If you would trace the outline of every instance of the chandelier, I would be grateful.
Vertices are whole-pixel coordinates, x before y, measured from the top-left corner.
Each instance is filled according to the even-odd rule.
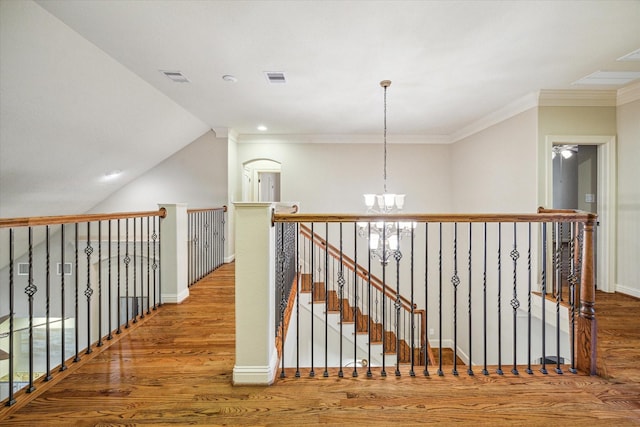
[[[379,259],[381,263],[386,265],[391,257],[398,261],[403,257],[399,247],[400,239],[405,235],[410,234],[412,228],[415,228],[415,223],[409,222],[396,222],[379,221],[371,223],[358,222],[358,232],[361,237],[366,237],[369,241],[369,249],[373,256]],[[383,194],[364,194],[365,205],[369,214],[389,214],[396,213],[402,210],[404,206],[405,194],[387,193],[387,89],[391,84],[391,80],[382,80],[379,85],[384,88],[384,137],[383,190]]]

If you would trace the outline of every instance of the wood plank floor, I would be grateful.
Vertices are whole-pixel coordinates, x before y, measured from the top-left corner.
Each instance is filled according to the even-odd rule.
[[[234,268],[233,264],[224,266],[192,288],[190,298],[181,305],[168,305],[106,349],[67,374],[65,378],[38,394],[30,403],[0,412],[0,426],[178,425],[377,425],[441,423],[446,424],[554,426],[583,422],[611,426],[640,425],[640,301],[623,295],[598,294],[600,377],[566,374],[503,375],[445,376],[386,378],[347,377],[286,378],[269,387],[233,387],[231,383],[234,360]]]

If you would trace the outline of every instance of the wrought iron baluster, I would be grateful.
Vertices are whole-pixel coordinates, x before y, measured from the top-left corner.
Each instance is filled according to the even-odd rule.
[[[415,366],[415,315],[414,292],[414,228],[412,223],[410,235],[411,238],[410,243],[411,248],[410,275],[410,339],[411,343],[410,348],[410,370],[409,374],[411,377],[415,377],[414,364]]]
[[[121,335],[121,272],[121,264],[120,260],[121,254],[120,244],[121,240],[120,227],[120,219],[117,219],[117,261],[117,305],[117,329],[116,333]]]
[[[570,248],[569,252],[571,260],[570,261],[571,270],[569,280],[570,315],[571,331],[570,340],[571,362],[570,372],[577,375],[577,371],[575,363],[576,353],[576,333],[575,329],[576,293],[577,274],[576,271],[576,257],[576,248],[575,241],[577,237],[576,234],[579,223],[572,223],[571,229]]]
[[[443,376],[444,374],[442,367],[443,354],[442,351],[443,346],[442,329],[442,292],[443,280],[442,257],[442,221],[439,224],[439,236],[438,265],[439,285],[438,314],[439,322],[438,326],[439,330],[439,366],[437,372],[438,376]]]
[[[472,367],[473,365],[472,348],[472,337],[473,333],[472,322],[472,223],[469,222],[468,262],[468,336],[469,358],[467,373],[469,376],[473,376],[474,374]]]
[[[382,264],[382,290],[381,294],[382,302],[382,364],[381,377],[387,377],[386,368],[386,299],[386,295],[385,291],[386,287],[386,281],[387,251],[387,238],[386,233],[387,227],[386,223],[383,223],[382,234],[383,253]]]
[[[532,319],[531,315],[532,301],[532,272],[531,265],[532,231],[532,225],[529,221],[528,226],[528,239],[527,262],[528,279],[527,306],[527,320],[528,324],[527,329],[527,341],[528,339],[527,348],[527,366],[526,373],[531,375],[534,371],[531,368],[532,335]]]
[[[371,264],[372,254],[370,250],[367,250],[367,260],[368,264],[367,279],[367,289],[368,309],[367,317],[368,325],[367,323],[368,339],[367,347],[368,351],[368,358],[367,371],[366,375],[368,378],[372,378],[371,365],[371,351],[372,331],[373,321],[371,307],[372,302],[371,295]],[[367,241],[371,241],[371,223],[367,223]]]
[[[136,218],[132,218],[133,226],[132,235],[133,233],[133,256],[132,260],[133,268],[133,296],[131,310],[132,308],[132,323],[138,323],[138,316],[139,308],[137,292],[137,241]]]
[[[547,222],[541,223],[542,229],[542,261],[541,284],[542,288],[541,303],[541,314],[542,318],[541,325],[542,330],[541,332],[542,354],[542,365],[540,371],[543,375],[548,373],[546,366],[546,310],[545,306],[547,290]]]
[[[397,249],[393,251],[393,255],[396,261],[396,294],[394,304],[396,328],[396,359],[395,376],[397,377],[401,376],[400,367],[401,354],[400,349],[400,343],[401,339],[400,334],[400,311],[402,306],[400,296],[400,262],[402,255],[399,245],[400,241],[400,230],[399,223],[395,222],[396,236],[396,241],[398,245]]]
[[[153,285],[154,295],[153,306],[153,310],[157,310],[156,298],[159,292],[158,284],[156,280],[158,275],[158,260],[156,256],[157,242],[158,236],[156,233],[156,221],[159,223],[160,219],[158,216],[157,220],[154,216],[152,223],[153,223],[152,239],[153,241],[153,261],[152,265],[153,275]]]
[[[357,226],[354,222],[354,234],[353,238],[354,242],[354,273],[353,277],[354,291],[354,302],[353,306],[354,328],[354,351],[353,355],[354,365],[354,369],[352,373],[352,377],[356,377],[358,376],[356,359],[357,361],[357,347],[358,325],[358,295],[357,291],[358,275],[357,240],[358,234],[357,230]]]
[[[211,211],[204,212],[205,222],[204,226],[205,228],[205,233],[206,237],[205,244],[205,255],[204,272],[203,277],[207,275],[211,270],[210,254],[211,238]]]
[[[206,240],[205,234],[203,231],[204,225],[203,212],[198,212],[198,232],[199,238],[198,265],[198,269],[197,280],[200,280],[203,276],[203,269],[205,253],[205,238]]]
[[[67,369],[65,352],[66,348],[65,342],[66,338],[66,327],[65,323],[66,319],[65,302],[65,231],[65,224],[61,224],[61,260],[62,272],[60,281],[61,285],[61,320],[62,324],[61,331],[61,361],[59,371],[61,372]]]
[[[84,354],[89,354],[92,352],[91,341],[91,297],[93,293],[93,289],[91,288],[90,273],[91,260],[91,256],[93,252],[93,248],[90,243],[90,222],[87,222],[87,245],[84,252],[85,252],[87,259],[87,280],[86,287],[84,292],[87,302],[87,348]]]
[[[487,260],[488,256],[487,243],[487,224],[485,221],[484,226],[484,230],[483,239],[484,241],[483,248],[483,353],[484,363],[482,371],[483,375],[489,375],[489,372],[487,368]]]
[[[458,375],[457,366],[457,298],[458,287],[460,283],[460,280],[458,276],[457,261],[457,233],[458,224],[457,221],[454,225],[453,255],[453,275],[451,279],[451,282],[454,288],[454,302],[453,307],[454,339],[454,343],[453,368],[452,373],[456,376]]]
[[[510,301],[513,311],[513,367],[511,372],[515,375],[519,375],[517,367],[517,310],[520,305],[517,294],[517,262],[520,255],[517,246],[517,223],[513,222],[513,248],[510,254],[513,261],[513,289],[512,300]]]
[[[162,276],[161,272],[162,258],[161,252],[162,252],[161,248],[162,234],[162,223],[160,217],[158,217],[158,237],[159,241],[158,248],[158,285],[157,289],[158,297],[158,303],[157,307],[162,306],[162,291],[161,293],[162,285]]]
[[[75,233],[74,238],[75,266],[75,317],[74,321],[75,327],[75,353],[74,362],[78,362],[80,360],[79,339],[79,246],[79,225],[76,221],[74,224]]]
[[[125,328],[129,328],[129,266],[131,259],[129,256],[129,220],[130,219],[126,218],[125,223],[125,256],[124,260],[125,268],[125,318],[126,316],[125,324]]]
[[[100,347],[103,345],[102,336],[102,296],[102,221],[98,221],[98,341],[97,346]]]
[[[325,345],[324,350],[325,368],[323,373],[323,377],[328,377],[328,322],[328,314],[329,310],[328,301],[329,300],[328,296],[329,276],[328,249],[329,235],[328,222],[325,222],[325,242],[327,242],[324,247],[324,287],[325,295],[324,293],[325,307],[325,328],[324,333]],[[340,329],[342,326],[342,317],[340,314]],[[342,242],[342,236],[340,233],[340,242]],[[340,337],[342,337],[342,333],[340,333]],[[339,342],[342,342],[341,338]],[[340,332],[342,332],[341,328]]]
[[[113,340],[112,329],[112,220],[108,220],[108,279],[108,331],[107,340]]]
[[[35,390],[34,383],[34,346],[33,348],[34,311],[33,304],[34,296],[38,289],[34,282],[33,271],[33,232],[32,227],[28,227],[28,284],[24,291],[28,297],[28,302],[29,324],[28,328],[29,334],[28,344],[29,352],[29,363],[28,361],[29,369],[29,383],[26,392],[30,393]]]
[[[139,229],[140,237],[140,254],[139,258],[140,262],[140,269],[139,273],[140,283],[140,294],[139,301],[136,305],[138,308],[137,312],[141,320],[145,317],[144,306],[144,244],[143,223],[143,219],[144,218],[140,217],[140,225]]]
[[[48,224],[45,228],[46,238],[45,237],[46,256],[46,305],[45,309],[46,313],[46,362],[46,372],[44,380],[48,381],[52,379],[50,365],[51,353],[50,349],[51,345],[50,332],[50,284],[50,228]]]
[[[151,294],[150,287],[151,279],[150,275],[151,253],[150,246],[151,238],[150,240],[151,235],[150,230],[150,222],[153,217],[146,217],[147,231],[147,236],[146,240],[147,246],[147,314],[150,315],[151,313]]]
[[[295,253],[296,259],[296,368],[295,377],[300,378],[300,350],[299,352],[300,344],[300,298],[302,270],[300,259],[300,246],[299,242],[300,236],[300,225],[297,221],[295,224],[296,230],[296,249]]]
[[[562,299],[562,245],[563,227],[561,222],[556,223],[557,231],[557,241],[556,245],[557,249],[556,256],[556,275],[557,283],[559,284],[556,296],[556,365],[555,372],[560,375],[564,373],[561,368],[560,349],[560,303]]]
[[[429,310],[428,287],[429,279],[428,281],[429,265],[429,224],[425,221],[425,271],[424,284],[425,306],[425,319],[423,336],[426,338],[423,344],[421,342],[424,359],[424,370],[423,372],[424,376],[430,376],[428,368],[429,361],[428,354],[429,345],[428,324]]]
[[[311,367],[309,375],[311,378],[315,377],[314,362],[314,303],[315,285],[314,281],[315,269],[315,244],[314,239],[315,235],[314,228],[314,223],[311,223],[311,241],[310,245],[311,271],[311,278],[310,276],[311,284],[311,328]]]
[[[339,332],[339,370],[338,375],[341,379],[344,375],[343,370],[343,340],[344,308],[344,293],[345,279],[344,272],[343,249],[343,224],[341,221],[339,224],[339,271],[338,275],[339,295],[339,317],[340,321]]]
[[[9,227],[9,347],[8,351],[9,355],[8,382],[8,397],[6,402],[6,406],[13,406],[16,402],[14,395],[14,315],[15,308],[14,269],[14,229]]]
[[[498,367],[496,373],[503,376],[502,363],[502,354],[501,350],[502,346],[501,335],[502,325],[501,302],[501,287],[502,289],[501,282],[502,284],[501,263],[501,224],[499,221],[498,226],[498,241],[497,264],[497,270],[498,278],[497,283],[498,287],[497,292],[497,300],[498,322]]]
[[[285,357],[285,323],[284,319],[287,302],[285,296],[285,264],[286,260],[285,251],[285,240],[284,235],[285,223],[278,223],[280,235],[279,241],[280,245],[277,249],[278,250],[280,272],[279,282],[280,288],[280,320],[281,330],[280,334],[281,342],[281,369],[280,378],[285,378],[285,369],[284,371],[285,363],[284,361]]]
[[[222,265],[224,262],[224,254],[225,234],[225,212],[227,212],[223,210],[220,215],[221,215],[221,223],[220,228],[221,232],[220,251],[220,261],[219,265]]]

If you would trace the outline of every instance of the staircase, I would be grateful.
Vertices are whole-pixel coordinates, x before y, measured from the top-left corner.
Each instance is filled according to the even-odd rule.
[[[383,330],[383,325],[375,321],[368,315],[363,313],[359,307],[354,308],[347,298],[340,299],[336,290],[327,290],[324,282],[316,282],[312,284],[311,274],[301,274],[300,287],[301,299],[305,294],[309,295],[308,299],[322,311],[326,309],[328,314],[339,314],[340,323],[345,326],[351,326],[358,336],[368,337],[358,341],[363,344],[368,338],[373,348],[380,348],[380,354],[383,349],[387,363],[393,360],[388,358],[397,356],[394,362],[405,364],[411,363],[411,346],[404,338],[399,339],[394,331],[388,330]],[[414,366],[424,365],[424,351],[419,347],[414,349]],[[428,348],[429,363],[434,365],[434,359],[430,348]]]

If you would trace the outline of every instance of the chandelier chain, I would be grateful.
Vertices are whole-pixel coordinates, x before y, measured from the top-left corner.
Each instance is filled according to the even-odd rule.
[[[383,174],[384,192],[386,195],[387,191],[387,89],[388,85],[384,85],[384,143],[384,170]]]

